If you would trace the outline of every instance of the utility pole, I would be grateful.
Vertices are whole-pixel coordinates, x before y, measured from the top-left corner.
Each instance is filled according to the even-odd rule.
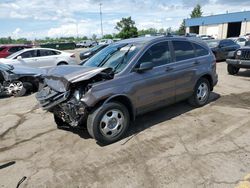
[[[101,34],[103,38],[103,29],[102,16],[102,11],[101,6],[102,8],[102,3],[99,4],[100,8],[100,14],[101,28]]]

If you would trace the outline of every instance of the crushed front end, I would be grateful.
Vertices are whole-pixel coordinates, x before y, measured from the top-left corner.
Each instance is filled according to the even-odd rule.
[[[41,107],[45,110],[50,112],[54,114],[55,120],[59,119],[62,124],[66,124],[72,127],[76,127],[82,125],[86,119],[90,108],[83,101],[86,93],[89,92],[93,84],[102,81],[113,78],[111,74],[104,69],[96,68],[87,69],[83,69],[79,66],[75,67],[65,66],[56,68],[44,77],[44,82],[41,87],[40,91],[36,95],[36,97],[39,102]],[[68,70],[69,74],[66,74]],[[60,75],[61,72],[64,75]],[[61,69],[60,71],[57,69]],[[56,122],[58,126],[58,122]]]

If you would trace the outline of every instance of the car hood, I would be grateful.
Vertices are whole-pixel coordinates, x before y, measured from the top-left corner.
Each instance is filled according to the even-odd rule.
[[[59,66],[52,68],[47,71],[46,75],[44,75],[45,81],[46,84],[53,89],[59,92],[64,92],[68,89],[70,84],[79,82],[91,79],[92,78],[102,72],[104,72],[110,70],[110,68],[94,67],[85,67],[78,65],[62,65],[64,66]]]
[[[85,67],[77,65],[64,65],[60,66],[54,67],[48,70],[46,76],[44,77],[49,78],[61,78],[66,80],[69,82],[73,83],[82,81],[87,80],[95,76],[101,72],[111,68],[95,67]]]
[[[41,68],[35,68],[19,65],[14,65],[14,67],[13,65],[14,69],[10,70],[12,72],[19,75],[41,75],[46,74],[46,70]]]

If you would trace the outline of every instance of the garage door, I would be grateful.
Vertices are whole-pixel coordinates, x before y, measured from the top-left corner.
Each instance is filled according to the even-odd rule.
[[[215,26],[207,26],[207,35],[211,35],[212,36],[216,39],[218,38],[219,31],[219,27],[217,25]]]

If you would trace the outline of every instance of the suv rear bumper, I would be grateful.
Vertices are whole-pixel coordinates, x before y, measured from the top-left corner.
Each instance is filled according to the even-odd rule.
[[[240,68],[250,68],[250,60],[246,60],[234,59],[228,59],[227,58],[226,63],[234,66]]]

